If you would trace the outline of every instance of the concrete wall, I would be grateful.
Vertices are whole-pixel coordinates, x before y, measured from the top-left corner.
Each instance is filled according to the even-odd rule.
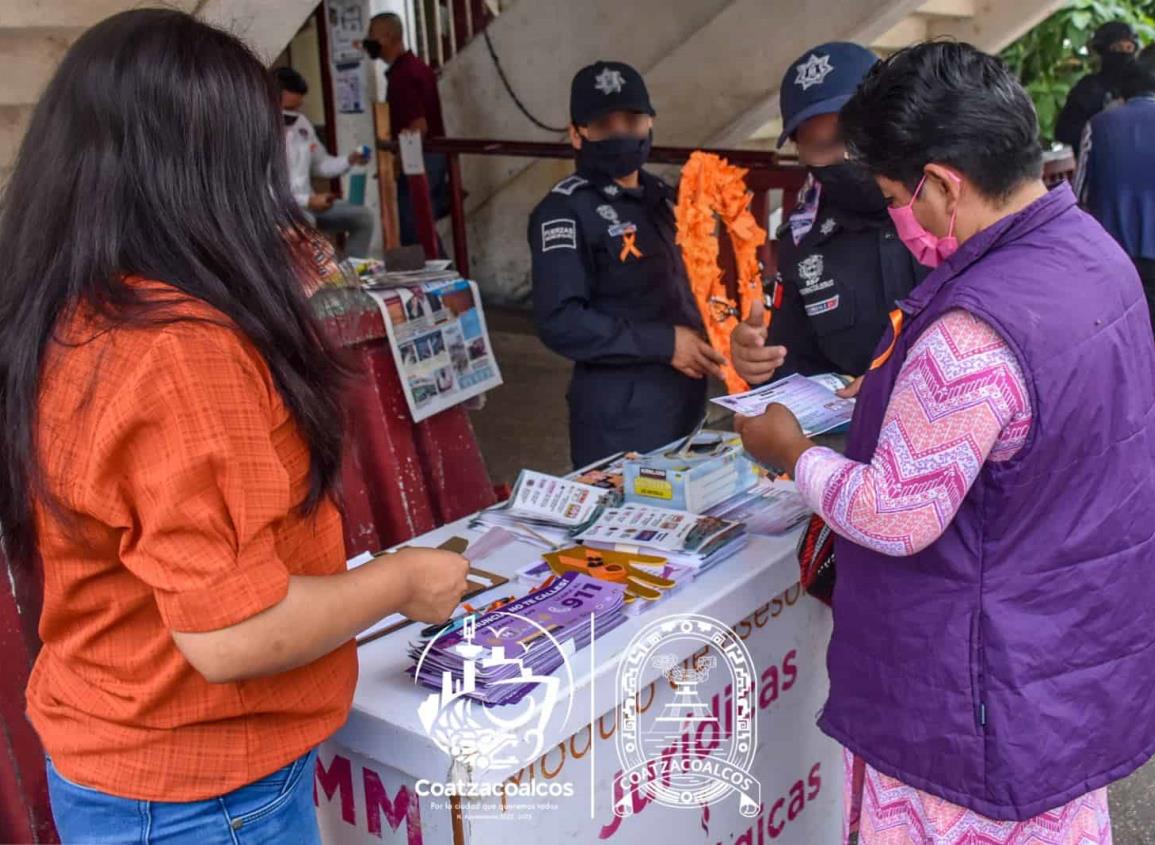
[[[316,0],[168,0],[164,3],[150,3],[139,0],[0,0],[0,54],[4,72],[0,77],[0,186],[12,165],[33,106],[66,50],[85,29],[109,16],[128,9],[151,5],[161,5],[193,12],[244,37],[262,57],[268,60],[282,49],[315,6]]]
[[[267,64],[283,49],[317,5],[317,0],[200,0],[196,5],[197,13],[202,19],[227,29],[245,40]]]

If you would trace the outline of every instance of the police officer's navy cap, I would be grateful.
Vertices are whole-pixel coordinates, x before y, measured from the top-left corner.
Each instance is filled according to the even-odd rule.
[[[633,67],[621,62],[600,60],[579,70],[575,75],[571,84],[570,110],[572,124],[585,125],[612,111],[626,111],[655,115],[644,81],[641,76]]]
[[[1114,44],[1121,41],[1137,42],[1137,37],[1135,31],[1130,24],[1123,21],[1111,21],[1098,26],[1092,38],[1090,44],[1091,48],[1101,53],[1105,51]]]
[[[780,85],[780,109],[783,121],[783,131],[778,141],[779,148],[792,136],[800,124],[811,117],[837,112],[850,98],[865,75],[878,60],[876,55],[863,46],[848,42],[830,42],[811,48],[790,65]]]

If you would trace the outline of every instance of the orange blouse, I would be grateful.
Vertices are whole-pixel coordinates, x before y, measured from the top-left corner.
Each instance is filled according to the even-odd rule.
[[[311,664],[273,677],[211,685],[188,663],[172,641],[170,631],[203,632],[233,625],[278,603],[286,594],[290,575],[334,574],[346,569],[340,515],[329,500],[307,518],[295,508],[308,490],[309,452],[277,391],[267,365],[252,345],[218,312],[187,297],[169,309],[216,322],[180,322],[144,328],[109,328],[80,313],[63,322],[46,355],[39,406],[38,448],[46,486],[58,498],[63,514],[37,501],[37,524],[45,581],[40,633],[44,644],[27,689],[28,713],[55,765],[66,778],[114,795],[143,800],[188,801],[220,795],[278,770],[341,727],[350,707],[358,668],[352,642]],[[172,292],[164,285],[141,283],[152,290]]]

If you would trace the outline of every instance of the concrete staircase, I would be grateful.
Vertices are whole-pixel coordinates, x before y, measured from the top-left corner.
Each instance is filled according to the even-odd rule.
[[[808,46],[833,39],[867,43],[883,54],[928,37],[952,36],[991,51],[1000,49],[1062,5],[1064,0],[813,0],[801,4],[787,0],[618,0],[519,0],[490,22],[487,30],[515,91],[539,120],[558,127],[567,125],[569,81],[577,67],[600,58],[625,60],[644,73],[657,111],[656,141],[663,144],[698,146],[768,146],[779,132],[777,86],[790,61]],[[519,301],[528,293],[528,258],[524,231],[529,210],[570,167],[567,161],[465,157],[462,162],[468,196],[469,242],[473,275],[494,300]],[[485,44],[475,38],[442,70],[441,89],[448,134],[458,137],[556,141],[563,137],[536,128],[519,112],[501,85]]]
[[[86,28],[112,14],[149,4],[134,0],[0,0],[0,56],[4,71],[0,78],[0,185],[5,182],[33,107],[64,52]],[[225,27],[244,37],[261,56],[270,59],[281,50],[316,6],[317,0],[169,0],[165,5],[196,13],[204,19]]]

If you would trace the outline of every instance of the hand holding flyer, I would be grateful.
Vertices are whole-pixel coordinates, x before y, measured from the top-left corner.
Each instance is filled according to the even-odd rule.
[[[774,382],[755,388],[747,392],[713,398],[713,402],[744,416],[753,417],[761,415],[768,405],[775,403],[782,404],[794,414],[805,435],[809,437],[835,429],[849,422],[853,413],[854,404],[852,400],[840,398],[828,387],[804,376],[795,374]]]

